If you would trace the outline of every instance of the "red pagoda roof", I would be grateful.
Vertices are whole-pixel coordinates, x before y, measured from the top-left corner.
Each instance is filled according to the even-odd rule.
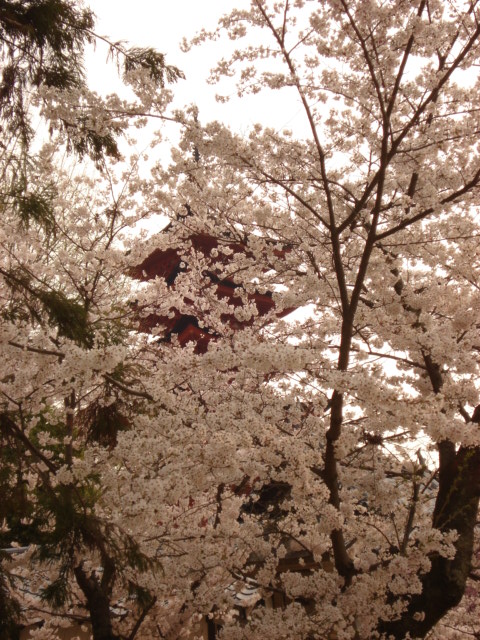
[[[164,329],[162,340],[168,343],[175,334],[181,346],[191,341],[196,343],[195,351],[202,354],[207,350],[209,341],[219,337],[219,334],[205,327],[200,327],[198,317],[186,314],[172,307],[168,316],[151,314],[141,319],[141,330],[148,331],[160,326]],[[201,253],[208,258],[212,269],[205,272],[205,276],[210,280],[211,286],[216,288],[216,294],[219,299],[227,300],[230,306],[239,307],[243,305],[242,297],[238,294],[243,287],[229,278],[222,278],[216,275],[216,265],[228,263],[231,254],[247,253],[249,249],[239,242],[223,242],[223,246],[228,246],[230,256],[222,253],[220,248],[216,257],[212,259],[210,252],[219,247],[219,239],[207,234],[199,233],[191,235],[188,239],[193,250]],[[174,287],[177,276],[182,272],[188,272],[188,266],[185,262],[185,255],[181,255],[179,249],[169,248],[164,250],[156,249],[139,265],[131,271],[131,276],[144,282],[161,276],[170,287]],[[256,292],[247,294],[247,299],[255,304],[261,317],[274,309],[275,305],[271,292],[263,294]],[[239,321],[232,313],[223,313],[220,318],[231,329],[238,330],[252,324],[253,320]],[[278,317],[283,317],[293,310],[289,309],[278,313]],[[284,255],[284,250],[277,250],[279,255]],[[192,302],[186,299],[187,304]]]

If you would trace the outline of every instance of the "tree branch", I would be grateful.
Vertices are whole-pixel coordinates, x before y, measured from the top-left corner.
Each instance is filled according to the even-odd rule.
[[[134,640],[135,637],[142,624],[149,612],[157,602],[157,598],[155,595],[151,600],[149,604],[144,608],[140,616],[134,626],[130,634],[128,635],[127,640]]]
[[[140,397],[148,400],[153,402],[154,400],[153,396],[147,392],[134,389],[120,382],[108,374],[104,374],[103,376],[105,380],[114,386],[128,394],[136,397]]]

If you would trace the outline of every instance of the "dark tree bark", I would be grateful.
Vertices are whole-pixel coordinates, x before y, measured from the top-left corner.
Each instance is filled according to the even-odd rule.
[[[408,632],[412,638],[423,638],[448,611],[459,604],[464,594],[468,576],[470,572],[480,493],[480,447],[460,447],[457,452],[454,442],[445,440],[437,444],[439,459],[438,479],[439,485],[432,521],[432,526],[444,533],[455,530],[459,536],[454,544],[456,552],[454,558],[448,559],[438,555],[431,557],[431,569],[421,578],[422,590],[420,594],[412,596],[407,609],[399,619],[380,623],[378,631],[386,637],[392,637],[396,640],[403,640]],[[427,352],[422,352],[425,371],[428,376],[434,394],[438,394],[442,389],[444,382],[441,365]],[[480,404],[471,417],[464,411],[461,413],[474,430],[480,422]],[[400,276],[394,286],[396,293],[401,297],[404,287],[404,281]],[[405,310],[418,314],[419,310],[408,305],[402,300]],[[417,321],[417,326],[421,331],[426,332],[426,328]],[[391,270],[394,275],[399,276],[398,270]]]
[[[92,631],[94,640],[120,640],[118,636],[113,633],[112,626],[110,606],[110,599],[108,594],[99,581],[94,571],[88,577],[83,569],[83,565],[81,564],[74,569],[75,576],[78,584],[85,596],[87,601],[87,608],[89,612],[92,626]]]
[[[456,554],[452,560],[437,555],[431,558],[431,569],[422,577],[422,594],[413,596],[405,613],[397,620],[381,623],[380,632],[397,640],[403,640],[408,632],[412,638],[423,638],[444,615],[461,601],[471,567],[474,539],[474,533],[479,505],[480,487],[480,447],[460,447],[457,452],[451,442],[442,442],[439,446],[440,455],[439,486],[433,517],[433,526],[443,532],[457,530],[458,537],[455,543]],[[417,620],[415,614],[422,614],[421,619]]]

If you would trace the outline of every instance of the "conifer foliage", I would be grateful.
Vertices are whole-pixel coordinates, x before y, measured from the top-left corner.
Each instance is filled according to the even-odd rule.
[[[21,625],[32,625],[45,617],[30,608],[32,596],[38,610],[66,611],[66,620],[89,622],[95,638],[117,638],[112,628],[111,593],[120,582],[139,613],[152,604],[153,595],[138,584],[137,575],[155,566],[155,560],[145,555],[134,538],[96,505],[103,492],[98,472],[91,467],[74,477],[73,465],[82,464],[87,443],[113,444],[117,431],[130,425],[128,416],[138,408],[132,402],[127,408],[118,395],[124,374],[128,317],[122,311],[122,301],[128,296],[117,235],[136,219],[133,213],[128,220],[122,208],[129,207],[126,197],[114,196],[115,180],[110,172],[112,162],[121,160],[120,139],[134,116],[156,111],[165,83],[181,78],[180,70],[168,66],[161,52],[108,41],[110,52],[127,84],[143,73],[150,85],[142,97],[128,103],[115,96],[104,99],[89,90],[84,71],[85,46],[101,38],[94,33],[95,20],[93,12],[70,0],[1,1],[0,6],[0,209],[0,276],[2,360],[0,414],[0,638],[17,639]],[[106,369],[86,366],[84,359],[107,363]],[[81,610],[72,614],[69,608],[77,598]],[[44,636],[55,633],[43,625]],[[17,546],[27,549],[25,554],[16,553]],[[128,619],[131,627],[142,622]]]

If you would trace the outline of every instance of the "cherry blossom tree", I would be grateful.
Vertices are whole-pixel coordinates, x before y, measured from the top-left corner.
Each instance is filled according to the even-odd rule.
[[[466,619],[478,579],[478,511],[480,456],[478,404],[478,219],[480,168],[478,159],[480,26],[478,2],[329,0],[325,2],[252,0],[249,8],[223,17],[215,34],[202,33],[193,44],[223,36],[245,43],[211,73],[213,82],[236,78],[239,96],[276,91],[279,100],[296,99],[301,108],[305,135],[258,125],[242,136],[219,122],[203,123],[195,106],[170,115],[184,131],[170,167],[156,166],[149,181],[136,177],[135,161],[119,176],[102,155],[90,154],[103,173],[94,177],[59,167],[53,147],[45,147],[29,166],[32,184],[50,187],[51,216],[21,217],[11,191],[2,221],[2,295],[4,299],[0,483],[4,494],[2,548],[15,542],[29,549],[15,555],[0,577],[0,607],[16,616],[14,594],[29,622],[42,617],[46,623],[31,636],[55,639],[58,624],[90,623],[93,638],[174,638],[198,634],[201,617],[210,635],[230,640],[449,637],[478,632]],[[127,114],[164,109],[169,94],[152,88],[148,67],[129,69],[139,101],[134,105],[86,94],[87,123],[98,133],[114,114],[124,131]],[[73,148],[58,90],[44,87],[37,103],[65,146]],[[172,223],[159,234],[125,233],[152,212],[168,214]],[[182,344],[166,320],[188,318],[206,339]],[[174,276],[145,268],[151,255],[175,260]],[[78,113],[78,102],[65,100],[68,117]]]
[[[259,125],[243,136],[216,122],[201,125],[195,110],[185,116],[185,134],[170,171],[157,170],[158,191],[149,198],[170,208],[173,225],[146,249],[178,247],[184,265],[171,288],[159,277],[145,288],[144,310],[166,316],[173,308],[194,316],[212,337],[205,355],[161,339],[155,355],[162,387],[166,368],[171,389],[180,403],[174,410],[165,399],[160,422],[166,515],[159,516],[159,553],[167,576],[173,570],[172,584],[190,584],[182,611],[209,614],[223,626],[219,638],[320,638],[425,637],[462,598],[471,570],[479,498],[478,363],[478,206],[480,171],[478,155],[480,6],[475,2],[363,2],[332,0],[326,3],[252,0],[249,10],[237,10],[222,19],[216,33],[202,33],[193,44],[225,34],[234,41],[249,40],[213,70],[213,82],[236,77],[239,96],[277,90],[279,102],[295,92],[309,133],[305,137]],[[247,584],[256,586],[258,600],[276,595],[284,600],[281,608],[256,607],[248,620],[231,616],[232,596]],[[253,295],[270,291],[276,306],[268,316],[259,313]],[[209,256],[194,246],[198,233],[218,240]],[[233,281],[239,305],[221,297],[219,283]],[[282,321],[278,316],[293,308],[305,311]]]

